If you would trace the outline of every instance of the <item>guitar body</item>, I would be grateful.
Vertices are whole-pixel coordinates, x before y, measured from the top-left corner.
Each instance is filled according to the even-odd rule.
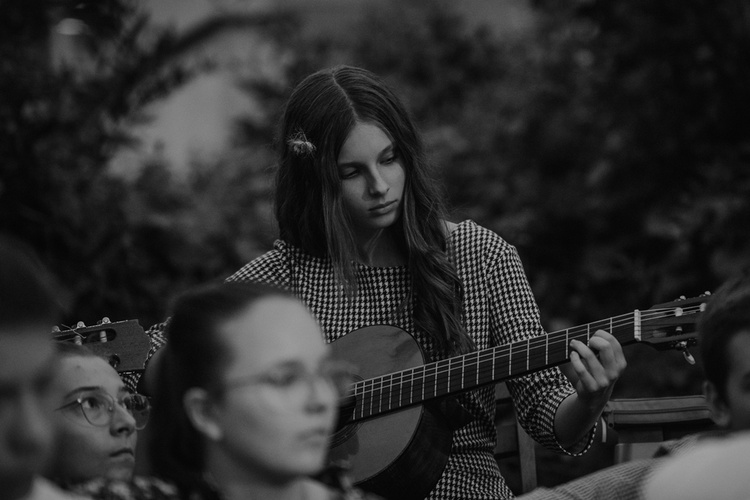
[[[452,429],[434,402],[423,405],[412,406],[344,426],[333,435],[330,454],[330,460],[348,463],[350,473],[358,487],[378,494],[386,498],[413,499],[424,499],[435,485],[445,468],[452,442]],[[363,380],[425,364],[425,360],[421,348],[413,337],[397,327],[379,325],[356,330],[337,340],[331,344],[335,357],[351,362],[357,369],[355,376],[356,380]]]

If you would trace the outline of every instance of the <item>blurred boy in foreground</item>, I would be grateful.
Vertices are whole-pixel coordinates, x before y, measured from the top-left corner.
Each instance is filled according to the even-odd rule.
[[[51,500],[72,498],[41,478],[39,474],[52,449],[53,435],[51,420],[54,409],[50,391],[54,368],[54,346],[50,339],[51,327],[58,321],[58,309],[52,288],[41,269],[17,243],[0,236],[0,497],[4,500]]]

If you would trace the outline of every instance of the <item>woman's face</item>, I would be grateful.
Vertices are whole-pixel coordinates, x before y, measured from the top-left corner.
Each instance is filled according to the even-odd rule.
[[[348,135],[343,145],[338,158],[338,166],[344,205],[354,224],[355,235],[366,238],[369,234],[392,226],[401,216],[405,182],[405,171],[394,145],[386,133],[377,125],[367,122],[358,122]]]
[[[50,475],[63,481],[78,482],[100,477],[115,479],[129,479],[133,473],[137,435],[134,418],[122,405],[116,404],[107,425],[100,426],[91,424],[84,416],[81,406],[73,401],[81,397],[84,402],[92,395],[104,393],[119,401],[129,393],[116,371],[102,358],[91,356],[66,356],[61,360],[54,385],[59,410],[55,411],[55,423],[57,438],[55,458]]]
[[[326,376],[333,364],[317,323],[302,304],[285,297],[265,297],[220,327],[220,333],[228,348],[231,358],[224,373],[224,394],[222,399],[214,404],[213,415],[221,433],[215,439],[225,455],[242,470],[263,478],[289,478],[317,473],[324,465],[338,401],[338,392]]]

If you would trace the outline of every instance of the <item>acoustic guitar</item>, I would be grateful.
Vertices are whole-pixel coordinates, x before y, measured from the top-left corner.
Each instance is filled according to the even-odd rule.
[[[571,340],[576,339],[586,343],[599,328],[608,331],[623,345],[645,343],[659,349],[680,349],[686,352],[688,347],[695,344],[695,325],[708,297],[703,296],[656,305],[647,310],[630,313],[496,347],[425,364],[425,356],[416,340],[408,333],[394,326],[369,326],[354,331],[331,343],[335,357],[351,362],[358,370],[348,397],[341,403],[340,427],[332,437],[330,459],[335,464],[346,464],[356,485],[387,498],[420,499],[426,497],[442,474],[450,452],[453,430],[438,407],[442,398],[561,364],[569,360]]]
[[[52,333],[53,340],[58,341],[71,342],[84,345],[98,355],[104,358],[119,372],[144,370],[150,347],[150,340],[137,320],[130,320],[111,322],[105,317],[99,324],[90,326],[80,323],[74,328],[62,330],[56,327]]]

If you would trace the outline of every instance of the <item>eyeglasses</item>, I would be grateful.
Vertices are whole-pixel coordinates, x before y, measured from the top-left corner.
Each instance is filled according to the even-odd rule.
[[[116,404],[125,409],[135,419],[135,429],[140,430],[147,425],[151,407],[148,397],[138,394],[128,394],[116,401],[110,394],[99,391],[82,391],[76,399],[56,409],[61,410],[68,408],[78,407],[86,420],[92,425],[101,427],[110,425],[114,414]]]
[[[342,361],[334,360],[328,360],[321,364],[316,372],[311,372],[298,363],[283,364],[267,372],[233,379],[224,382],[223,387],[227,389],[245,387],[254,385],[269,388],[278,392],[298,394],[302,390],[306,391],[312,382],[322,380],[331,386],[339,397],[346,396],[354,379],[353,370],[351,365]]]

